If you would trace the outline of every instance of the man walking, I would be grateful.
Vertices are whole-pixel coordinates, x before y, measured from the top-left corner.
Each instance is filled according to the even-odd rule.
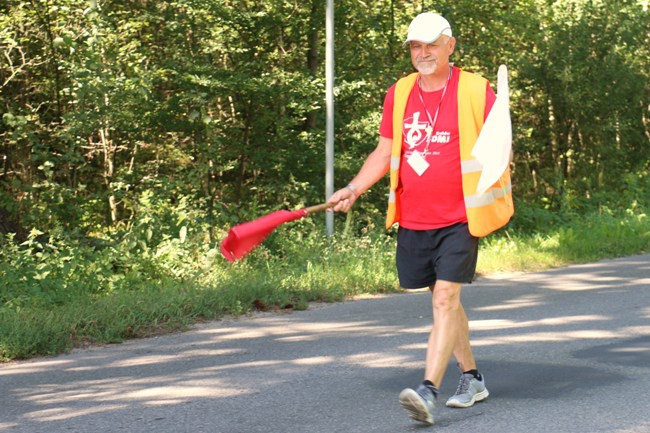
[[[468,319],[461,302],[462,283],[470,283],[475,273],[478,250],[478,239],[505,225],[513,213],[509,169],[488,191],[478,192],[477,186],[483,167],[471,154],[485,120],[496,98],[486,79],[454,67],[449,61],[456,44],[450,24],[442,16],[432,13],[422,13],[411,22],[405,43],[409,45],[412,64],[418,72],[401,79],[387,91],[384,103],[379,142],[373,152],[368,156],[359,172],[347,186],[335,192],[328,201],[337,205],[332,210],[347,212],[361,194],[390,171],[390,189],[386,228],[398,223],[396,262],[400,286],[409,289],[428,287],[432,293],[433,326],[428,339],[424,380],[414,389],[407,388],[400,393],[399,401],[411,418],[429,424],[434,423],[433,412],[446,368],[453,353],[461,372],[460,382],[455,394],[446,401],[447,406],[466,408],[489,396],[484,377],[478,372],[469,341]]]

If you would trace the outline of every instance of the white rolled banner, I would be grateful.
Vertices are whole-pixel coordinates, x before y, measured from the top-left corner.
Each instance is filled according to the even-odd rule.
[[[510,156],[512,148],[512,129],[509,105],[508,71],[506,65],[501,65],[498,70],[497,81],[497,93],[495,102],[487,118],[471,153],[474,158],[482,165],[483,169],[477,188],[477,193],[481,194],[485,192],[497,182],[506,170],[510,162]]]

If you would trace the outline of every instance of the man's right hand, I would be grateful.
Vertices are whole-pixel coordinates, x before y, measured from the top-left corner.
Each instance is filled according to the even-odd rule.
[[[337,203],[333,208],[328,209],[328,211],[343,212],[348,212],[353,205],[357,198],[356,194],[351,188],[346,186],[347,187],[342,188],[337,191],[329,198],[328,203]]]

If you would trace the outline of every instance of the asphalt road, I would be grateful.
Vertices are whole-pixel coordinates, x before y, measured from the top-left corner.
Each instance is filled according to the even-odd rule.
[[[650,254],[536,273],[483,278],[463,290],[463,302],[468,313],[475,354],[491,395],[488,400],[468,409],[444,408],[444,400],[455,391],[458,378],[454,365],[448,369],[434,426],[426,427],[409,420],[396,401],[401,388],[416,386],[421,379],[426,340],[431,321],[430,293],[407,293],[327,305],[316,305],[306,311],[283,314],[264,314],[241,319],[211,322],[184,333],[73,352],[66,355],[0,365],[0,432],[84,433],[105,432],[309,433],[356,432],[494,432],[503,433],[568,432],[650,432]]]

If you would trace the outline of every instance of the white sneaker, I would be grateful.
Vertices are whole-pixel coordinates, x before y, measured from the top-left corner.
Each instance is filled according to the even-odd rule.
[[[408,388],[403,390],[399,396],[399,401],[401,405],[407,412],[412,419],[431,425],[434,423],[433,414],[435,406],[435,397],[430,388],[422,384],[415,390]]]
[[[471,407],[477,402],[484,400],[490,395],[485,385],[485,381],[483,375],[480,380],[477,379],[471,374],[466,373],[461,375],[458,387],[454,395],[447,400],[446,406],[450,407],[463,408]]]

